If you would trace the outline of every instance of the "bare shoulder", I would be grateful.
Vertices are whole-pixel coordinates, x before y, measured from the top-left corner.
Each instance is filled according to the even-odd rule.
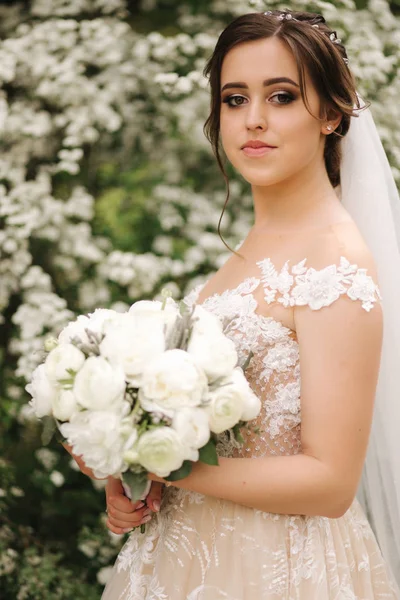
[[[377,282],[377,270],[376,263],[371,251],[363,237],[357,225],[354,221],[351,220],[331,225],[318,232],[316,236],[311,236],[305,242],[303,253],[304,257],[307,258],[307,265],[316,269],[322,269],[331,265],[339,265],[342,257],[360,269],[366,269],[371,277]]]

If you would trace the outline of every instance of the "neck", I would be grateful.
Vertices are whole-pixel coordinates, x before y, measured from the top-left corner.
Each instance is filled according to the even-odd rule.
[[[301,227],[329,220],[330,216],[341,207],[340,201],[337,197],[325,169],[312,173],[305,169],[301,174],[297,174],[292,179],[269,186],[252,186],[255,220],[253,229],[259,229],[275,231],[297,230]]]

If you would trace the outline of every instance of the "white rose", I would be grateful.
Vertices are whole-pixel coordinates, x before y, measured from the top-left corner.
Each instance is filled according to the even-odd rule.
[[[215,380],[229,375],[237,364],[238,356],[234,342],[222,333],[207,332],[203,334],[198,332],[194,329],[192,332],[187,349],[188,353],[193,356],[197,364],[203,369],[207,376],[209,383]]]
[[[228,383],[209,393],[209,404],[205,407],[209,417],[209,422],[211,431],[218,434],[236,425],[241,419],[244,407],[244,403],[242,393],[235,386]]]
[[[61,432],[72,447],[74,454],[81,456],[86,466],[93,470],[95,476],[99,478],[117,475],[127,467],[124,461],[123,456],[127,446],[131,441],[134,430],[128,431],[125,422],[118,413],[99,411],[83,411],[72,416],[70,423],[65,423],[60,426]]]
[[[102,357],[89,357],[81,369],[76,376],[73,389],[76,398],[80,405],[89,409],[96,410],[113,411],[120,408],[123,399],[126,385],[123,368],[117,365],[113,366],[106,360]]]
[[[151,431],[146,432],[141,436],[137,445],[137,449],[140,463],[147,471],[155,474],[160,477],[166,477],[173,471],[181,467],[184,460],[185,452],[185,448],[176,431],[168,427],[159,427]]]
[[[160,411],[167,415],[171,416],[176,409],[186,406],[193,407],[200,405],[208,390],[208,385],[206,375],[189,354],[179,349],[173,349],[165,352],[149,364],[144,372],[142,386],[139,391],[139,400],[144,409],[150,411]]]
[[[243,371],[240,367],[237,367],[229,378],[241,393],[243,400],[243,411],[241,416],[241,420],[248,421],[255,419],[259,414],[261,410],[261,401],[251,388],[247,380]]]
[[[46,374],[45,364],[42,364],[36,368],[33,373],[31,382],[25,387],[26,391],[32,396],[32,400],[29,403],[37,417],[40,418],[52,415],[52,411],[53,403],[59,392],[59,388],[50,382]]]
[[[184,445],[188,450],[185,458],[196,462],[199,458],[198,449],[202,448],[209,440],[210,436],[210,431],[208,414],[205,410],[198,408],[190,408],[187,407],[177,410],[173,418],[172,427],[177,433]]]
[[[53,414],[55,418],[61,421],[68,421],[77,410],[77,404],[75,396],[72,390],[61,390],[59,394],[54,398],[52,403],[53,409]]]
[[[65,379],[71,379],[71,373],[67,372],[70,370],[77,372],[81,369],[85,361],[85,355],[77,348],[73,345],[69,343],[62,344],[60,343],[56,348],[49,353],[44,363],[47,376],[51,382],[55,383]]]
[[[139,455],[136,448],[132,448],[130,449],[125,451],[123,456],[124,460],[128,465],[133,464],[138,464],[139,462]]]
[[[142,384],[143,372],[147,364],[154,358],[164,352],[165,348],[164,324],[158,313],[146,318],[139,315],[125,313],[120,314],[119,318],[106,327],[105,336],[100,345],[101,355],[108,359],[111,363],[121,365],[125,373],[125,378],[134,386],[139,388]]]
[[[155,314],[153,313],[158,313],[167,327],[166,336],[170,332],[175,323],[177,318],[180,317],[179,307],[175,301],[169,296],[166,301],[164,309],[162,309],[162,301],[138,301],[131,306],[129,310],[129,314],[133,314],[140,318],[148,318]]]

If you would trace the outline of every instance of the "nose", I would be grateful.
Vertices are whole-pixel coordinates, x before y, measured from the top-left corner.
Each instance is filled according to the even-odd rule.
[[[253,100],[247,107],[246,116],[246,128],[249,130],[256,130],[258,129],[263,131],[267,129],[267,124],[265,112],[266,109],[264,101]]]

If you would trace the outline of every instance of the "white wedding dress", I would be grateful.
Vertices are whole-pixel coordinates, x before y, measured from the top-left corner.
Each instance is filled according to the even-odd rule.
[[[230,502],[172,487],[164,490],[161,510],[146,526],[146,534],[134,530],[119,555],[101,600],[399,600],[400,592],[384,560],[369,522],[356,498],[344,516],[335,519],[326,517],[267,513]],[[248,277],[234,289],[210,296],[202,304],[229,325],[225,332],[235,342],[240,359],[244,360],[251,349],[255,353],[245,374],[252,388],[263,399],[262,411],[257,421],[261,430],[260,435],[250,434],[242,447],[221,436],[218,452],[226,456],[254,457],[292,455],[301,452],[301,410],[299,346],[295,332],[273,317],[261,315],[261,301],[266,306],[277,302],[281,306],[308,305],[315,310],[329,310],[328,306],[344,297],[359,304],[360,310],[371,311],[380,299],[378,286],[362,265],[357,266],[338,254],[338,261],[314,270],[306,259],[292,266],[288,262],[278,270],[268,258],[254,264],[254,276]],[[196,303],[202,286],[198,286],[184,300],[189,307]]]

